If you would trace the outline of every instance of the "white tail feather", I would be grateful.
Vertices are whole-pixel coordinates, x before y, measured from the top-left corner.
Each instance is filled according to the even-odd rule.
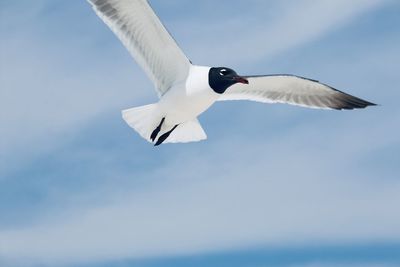
[[[201,126],[198,120],[194,118],[194,120],[181,124],[176,128],[166,140],[164,143],[184,143],[201,141],[207,139],[207,136]]]
[[[142,106],[129,109],[122,111],[122,116],[126,123],[137,132],[145,139],[151,143],[150,137],[152,132],[158,125],[161,119],[157,116],[156,111],[156,104],[149,104],[151,105]]]
[[[157,104],[152,104],[150,105],[142,106],[129,109],[122,111],[122,116],[126,123],[137,132],[145,139],[149,142],[152,142],[150,138],[152,133],[156,127],[160,124],[162,117],[157,111]],[[183,123],[178,126],[165,141],[164,143],[183,143],[194,142],[204,140],[208,138],[197,119],[194,120]],[[161,131],[157,138],[164,132]],[[168,130],[163,127],[164,131]]]

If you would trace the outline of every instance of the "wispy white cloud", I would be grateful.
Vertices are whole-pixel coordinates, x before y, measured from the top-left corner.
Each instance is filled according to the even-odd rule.
[[[246,144],[239,152],[232,146],[237,140],[228,138],[207,151],[200,152],[194,157],[184,154],[178,155],[166,166],[149,174],[158,177],[159,184],[132,194],[129,189],[124,195],[113,196],[108,205],[103,205],[82,210],[78,209],[72,214],[29,227],[0,232],[0,255],[6,258],[29,259],[50,264],[66,262],[190,254],[259,245],[283,246],[313,242],[324,244],[377,241],[381,240],[394,241],[400,239],[400,217],[391,203],[399,203],[400,181],[387,177],[383,183],[382,178],[368,175],[355,165],[348,165],[350,158],[354,163],[362,159],[363,150],[374,149],[374,145],[364,148],[374,134],[362,135],[369,127],[348,128],[330,133],[319,129],[310,123],[304,127],[277,139],[259,140]],[[394,136],[389,135],[387,140],[378,140],[378,147],[393,142]],[[387,121],[375,131],[383,131],[393,121]],[[337,143],[341,143],[344,148],[337,150]]]
[[[135,66],[128,53],[122,55],[126,60],[111,55],[112,51],[118,50],[111,46],[103,50],[98,48],[103,41],[95,31],[84,25],[76,32],[69,31],[74,23],[67,21],[53,21],[52,16],[46,9],[50,2],[33,3],[27,3],[23,10],[25,24],[15,18],[21,7],[18,3],[11,3],[3,19],[8,27],[2,27],[2,42],[1,46],[2,62],[0,81],[1,86],[0,109],[1,139],[0,148],[2,160],[1,169],[16,169],[26,159],[31,159],[44,152],[63,144],[77,134],[86,123],[106,111],[120,112],[121,107],[126,107],[129,98],[143,99],[151,96],[151,85]],[[87,8],[87,13],[92,14],[89,4],[83,2],[81,8]],[[110,57],[114,59],[112,68],[106,64],[111,61]],[[76,20],[75,13],[67,18]],[[47,32],[43,32],[42,24],[46,25]],[[92,19],[102,26],[94,15]],[[91,21],[81,16],[82,21]],[[60,31],[67,32],[60,36]]]
[[[355,20],[361,15],[391,2],[386,0],[359,0],[350,2],[345,0],[333,1],[305,1],[287,1],[274,2],[266,1],[251,1],[244,11],[246,18],[239,15],[226,18],[227,22],[222,24],[220,20],[204,20],[192,22],[193,26],[196,30],[197,40],[192,46],[195,57],[205,63],[210,58],[214,64],[252,64],[271,58],[284,52],[317,40]],[[264,20],[255,19],[254,15],[260,17],[267,15]],[[221,10],[225,9],[221,6]]]

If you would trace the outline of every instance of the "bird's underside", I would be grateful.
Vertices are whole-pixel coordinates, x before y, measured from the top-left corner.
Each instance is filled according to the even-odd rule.
[[[116,35],[152,81],[160,99],[159,103],[128,109],[122,112],[124,120],[146,140],[158,146],[163,143],[183,143],[203,140],[208,138],[197,119],[198,116],[216,101],[239,100],[248,100],[266,103],[283,103],[310,108],[342,110],[359,109],[376,105],[372,103],[353,96],[314,80],[292,75],[239,76],[231,69],[222,67],[208,68],[209,73],[200,75],[196,72],[196,68],[185,55],[154,12],[147,0],[88,0],[96,13]],[[159,109],[165,98],[179,83],[183,89],[185,94],[191,97],[177,98],[177,102],[169,101],[169,109]],[[179,111],[174,110],[178,102],[184,106]],[[178,114],[177,118],[185,119],[172,119],[169,114]],[[191,116],[179,116],[179,112],[183,113]],[[203,99],[196,99],[195,95],[200,95]]]

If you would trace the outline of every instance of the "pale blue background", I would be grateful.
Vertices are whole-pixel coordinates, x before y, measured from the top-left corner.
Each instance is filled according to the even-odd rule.
[[[320,80],[335,87],[381,105],[360,111],[320,111],[288,106],[240,102],[217,104],[199,118],[210,139],[200,143],[152,147],[131,130],[120,117],[120,110],[157,101],[152,85],[112,33],[96,16],[86,1],[36,0],[0,0],[0,48],[1,56],[0,89],[0,266],[116,266],[400,266],[400,166],[400,109],[398,103],[400,95],[400,5],[398,1],[372,0],[343,1],[215,1],[153,0],[152,5],[187,55],[195,64],[231,66],[241,74],[291,73]]]

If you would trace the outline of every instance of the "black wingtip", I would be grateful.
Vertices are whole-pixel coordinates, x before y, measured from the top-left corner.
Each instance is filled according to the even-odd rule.
[[[364,100],[360,99],[361,100],[365,103],[366,107],[371,106],[380,106],[378,104],[374,103]]]
[[[343,110],[363,109],[368,107],[371,106],[377,106],[377,104],[367,101],[362,99],[343,92],[336,90],[339,94],[336,99],[337,101],[335,106],[333,107],[334,109]]]

